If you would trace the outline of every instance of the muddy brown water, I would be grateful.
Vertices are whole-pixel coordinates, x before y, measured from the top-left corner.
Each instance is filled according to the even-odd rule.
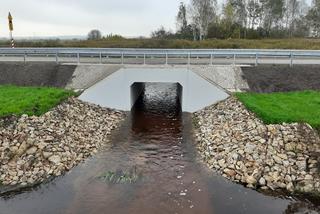
[[[106,143],[101,152],[65,175],[33,189],[9,196],[0,198],[0,214],[24,214],[89,213],[98,214],[102,213],[119,214],[126,213],[135,214],[148,213],[153,214],[174,213],[262,213],[318,213],[311,209],[312,204],[291,198],[275,197],[265,195],[228,181],[207,168],[198,158],[192,132],[191,114],[181,113],[176,93],[178,89],[173,85],[161,84],[148,84],[144,96],[139,99],[133,111],[128,116],[119,129],[114,132],[110,143]],[[138,178],[131,183],[127,182],[120,183],[116,181],[101,179],[101,175],[112,172],[132,172],[133,168]]]

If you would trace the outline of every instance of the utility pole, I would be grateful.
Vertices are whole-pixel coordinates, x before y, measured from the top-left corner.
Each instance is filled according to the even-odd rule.
[[[11,14],[10,11],[8,16],[9,26],[10,36],[11,44],[11,48],[15,48],[15,43],[13,37],[13,19]]]

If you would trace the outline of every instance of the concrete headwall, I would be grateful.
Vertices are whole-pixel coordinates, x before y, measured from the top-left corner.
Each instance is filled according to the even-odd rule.
[[[194,72],[213,84],[214,84],[230,92],[235,92],[246,91],[250,88],[249,87],[246,80],[243,77],[243,75],[242,68],[237,66],[231,66],[226,65],[224,66],[191,66],[190,69]]]
[[[102,106],[121,110],[130,111],[132,106],[131,99],[131,88],[132,84],[137,82],[158,83],[178,83],[183,87],[182,104],[182,110],[186,112],[193,112],[224,99],[228,97],[226,93],[186,68],[151,68],[143,67],[145,68],[138,67],[140,68],[127,68],[121,69],[88,89],[80,96],[81,100],[97,104]]]
[[[121,69],[124,66],[118,65],[99,65],[101,64],[93,65],[89,65],[81,64],[76,66],[75,70],[72,77],[68,83],[66,87],[68,89],[86,89],[92,86],[98,82],[104,79],[113,73]]]

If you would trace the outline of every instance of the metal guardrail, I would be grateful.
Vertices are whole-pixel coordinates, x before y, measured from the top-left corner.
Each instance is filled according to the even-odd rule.
[[[277,64],[277,59],[288,59],[289,64],[293,66],[295,58],[299,57],[302,58],[314,58],[320,61],[320,50],[278,50],[256,49],[134,49],[126,48],[128,49],[112,48],[14,48],[16,49],[8,48],[0,48],[0,59],[6,57],[16,57],[18,58],[23,57],[23,61],[27,62],[28,57],[41,58],[41,61],[46,61],[46,57],[48,59],[54,57],[56,63],[59,63],[61,58],[75,58],[77,63],[81,63],[81,58],[100,58],[99,62],[103,64],[103,58],[114,57],[120,59],[119,63],[124,64],[131,64],[124,61],[126,57],[139,59],[143,59],[142,63],[145,64],[148,57],[159,58],[164,58],[167,65],[170,58],[179,59],[187,59],[186,64],[191,64],[191,59],[208,59],[208,64],[213,64],[215,58],[220,57],[229,59],[233,59],[232,64],[236,64],[238,58],[243,58],[254,59],[254,64],[257,65],[261,63],[258,59],[265,58],[274,58],[274,64]],[[162,62],[158,63],[162,65]],[[169,64],[175,64],[174,62]]]

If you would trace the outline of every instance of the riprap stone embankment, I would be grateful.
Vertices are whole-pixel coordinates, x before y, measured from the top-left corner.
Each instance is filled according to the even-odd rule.
[[[253,188],[272,189],[285,189],[291,192],[297,191],[302,192],[320,192],[320,179],[319,172],[320,150],[320,144],[319,135],[307,124],[298,124],[266,125],[253,114],[246,109],[243,104],[234,97],[231,97],[224,101],[195,113],[194,118],[197,124],[197,134],[198,148],[203,159],[209,167],[214,169],[219,172],[225,177]]]
[[[119,123],[124,117],[124,113],[85,103],[75,98],[71,98],[40,117],[23,115],[22,117],[15,119],[11,119],[8,123],[8,118],[0,120],[0,180],[3,185],[30,185],[41,182],[51,177],[58,176],[71,169],[83,160],[97,152],[100,147],[107,142],[112,130],[117,127]]]

